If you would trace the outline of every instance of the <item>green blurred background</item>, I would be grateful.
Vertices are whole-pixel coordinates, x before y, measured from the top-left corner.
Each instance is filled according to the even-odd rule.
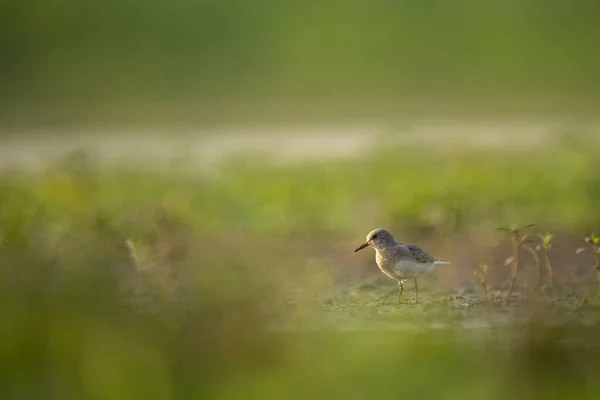
[[[595,0],[562,1],[558,0],[458,1],[399,1],[379,0],[355,2],[329,1],[282,2],[278,1],[169,1],[19,1],[5,1],[0,15],[1,37],[0,92],[5,122],[25,111],[56,120],[116,117],[126,119],[190,118],[201,112],[210,116],[220,112],[220,121],[257,104],[277,105],[279,113],[297,112],[300,103],[305,109],[342,107],[345,116],[354,115],[357,106],[366,114],[379,115],[383,107],[390,114],[412,110],[429,113],[458,108],[464,112],[480,108],[488,112],[500,109],[516,112],[539,109],[577,112],[595,110],[598,99],[600,59],[598,51],[600,8]],[[267,110],[252,109],[264,121],[274,117],[266,105]],[[25,116],[13,123],[28,122]]]
[[[600,84],[600,3],[594,0],[420,1],[140,1],[8,0],[0,5],[0,395],[1,399],[369,398],[495,399],[514,398],[598,398],[600,362],[600,303],[594,253],[583,238],[598,228],[600,188],[597,115]],[[409,292],[399,306],[393,302],[397,286],[376,269],[372,250],[352,254],[369,230],[385,226],[402,239],[453,263],[420,280],[422,302],[414,305]],[[533,223],[531,237],[551,231],[555,247],[548,253],[557,283],[552,291],[543,253],[520,252],[522,268],[508,309],[501,305],[509,280],[510,242],[495,228]],[[489,297],[485,299],[478,267],[487,263]]]

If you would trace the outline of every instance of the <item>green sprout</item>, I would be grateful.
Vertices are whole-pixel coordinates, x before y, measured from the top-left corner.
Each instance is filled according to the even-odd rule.
[[[600,284],[600,239],[595,233],[591,233],[590,235],[584,238],[585,242],[590,244],[591,249],[594,257],[594,263],[593,267],[597,272],[597,283]],[[581,247],[576,250],[576,254],[579,254],[585,251],[585,247]]]
[[[478,267],[479,270],[474,272],[475,276],[479,275],[480,279],[480,283],[484,296],[484,300],[488,301],[488,296],[487,277],[488,265],[486,264],[480,264]]]
[[[521,249],[527,251],[532,257],[535,263],[536,267],[536,274],[533,285],[533,291],[537,291],[540,287],[541,277],[541,263],[535,247],[535,241],[527,235],[523,235],[521,238],[520,245]]]
[[[550,281],[550,289],[553,290],[555,285],[553,270],[548,254],[549,251],[555,247],[550,243],[554,236],[548,232],[543,235],[538,235],[540,242],[535,248],[536,251],[542,253],[544,257],[545,264]]]
[[[142,287],[143,278],[143,274],[147,269],[153,265],[151,250],[149,247],[143,245],[140,241],[136,242],[130,239],[126,239],[125,243],[128,250],[131,262],[136,272],[137,277],[137,281],[138,287]]]
[[[141,268],[141,264],[136,245],[135,244],[132,240],[128,239],[127,241],[126,239],[126,245],[128,249],[130,257],[137,271],[139,272]]]
[[[522,235],[522,231],[528,228],[535,226],[535,224],[530,224],[519,227],[514,226],[510,228],[497,228],[497,230],[505,232],[511,240],[512,246],[512,255],[505,260],[505,266],[512,264],[513,268],[510,282],[504,301],[504,307],[508,306],[509,301],[513,290],[514,285],[518,276],[520,263],[519,256],[519,248],[523,248],[528,236]]]

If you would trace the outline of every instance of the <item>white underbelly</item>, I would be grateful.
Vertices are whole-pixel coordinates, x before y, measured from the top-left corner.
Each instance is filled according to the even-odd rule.
[[[399,261],[394,267],[394,273],[399,277],[403,279],[409,279],[414,278],[432,271],[435,267],[435,264],[423,263],[418,263],[411,261]]]

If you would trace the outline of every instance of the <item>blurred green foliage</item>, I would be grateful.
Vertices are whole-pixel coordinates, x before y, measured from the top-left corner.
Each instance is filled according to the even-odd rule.
[[[344,240],[349,250],[376,221],[384,221],[397,233],[434,227],[446,235],[476,227],[487,219],[500,225],[509,220],[530,221],[575,233],[600,217],[595,200],[600,184],[594,148],[558,152],[552,147],[543,154],[522,154],[510,156],[430,153],[426,163],[418,150],[401,148],[387,149],[356,160],[276,167],[247,158],[235,158],[211,174],[199,175],[182,170],[150,173],[124,166],[99,168],[89,156],[82,153],[41,172],[3,172],[0,188],[0,294],[3,316],[0,320],[0,392],[2,398],[85,398],[100,399],[161,398],[247,398],[366,397],[494,398],[568,395],[596,399],[599,389],[595,376],[598,364],[597,325],[568,324],[565,328],[540,328],[532,318],[530,325],[469,332],[384,330],[378,319],[412,327],[423,315],[403,316],[403,309],[384,318],[376,312],[385,304],[374,307],[364,331],[273,331],[273,325],[319,320],[317,294],[334,289],[326,271],[347,266],[314,264],[315,256],[337,251],[330,246]],[[462,225],[446,224],[461,206]],[[568,341],[574,337],[585,340],[583,352]],[[526,335],[511,343],[510,336],[517,332]]]
[[[149,0],[72,1],[9,0],[3,4],[0,16],[0,80],[2,101],[111,100],[186,100],[199,98],[261,96],[374,96],[378,98],[452,95],[594,95],[600,88],[600,57],[598,51],[600,7],[595,0],[561,1],[557,0],[457,1],[399,1],[375,0],[367,2],[319,1],[290,2],[229,0],[171,1]]]

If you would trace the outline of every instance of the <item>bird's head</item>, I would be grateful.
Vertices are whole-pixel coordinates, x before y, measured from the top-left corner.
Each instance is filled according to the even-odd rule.
[[[389,246],[395,242],[394,238],[391,233],[384,229],[380,228],[370,231],[366,238],[366,242],[356,249],[354,252],[361,250],[368,246],[372,247],[376,249],[382,249]]]

